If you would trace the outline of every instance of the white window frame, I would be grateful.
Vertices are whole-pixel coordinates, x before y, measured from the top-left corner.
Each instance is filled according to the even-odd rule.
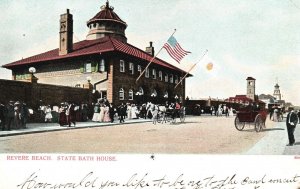
[[[145,77],[148,78],[149,78],[149,68],[150,67],[146,68],[145,73]]]
[[[119,100],[124,100],[125,99],[124,96],[124,90],[125,89],[121,88],[119,90]]]
[[[134,65],[131,61],[129,64],[129,70],[131,75],[135,74],[134,73]]]
[[[92,62],[88,61],[90,62],[86,62],[84,65],[84,72],[87,73],[91,73],[92,71]]]
[[[140,74],[142,71],[141,65],[137,65],[137,70]]]
[[[133,100],[133,98],[134,94],[132,89],[130,89],[128,93],[129,94],[128,98],[129,100]]]
[[[124,60],[120,60],[120,72],[124,72],[123,73],[125,72],[125,61]]]
[[[169,78],[171,84],[172,83],[174,82],[173,74],[170,74],[170,80]]]
[[[156,70],[154,69],[152,69],[152,78],[155,79],[156,79]]]
[[[103,59],[101,59],[99,65],[99,72],[105,72],[105,60]]]
[[[174,80],[175,84],[178,84],[178,77],[179,76],[175,75],[175,82]]]
[[[165,75],[165,82],[168,82],[169,81],[169,77],[167,73]]]
[[[163,78],[162,77],[162,71],[159,71],[159,79],[161,82]]]

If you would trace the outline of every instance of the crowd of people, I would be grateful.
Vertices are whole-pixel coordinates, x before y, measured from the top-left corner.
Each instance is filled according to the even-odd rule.
[[[17,102],[11,101],[9,101],[6,105],[2,103],[0,103],[0,123],[2,131],[6,130],[10,131],[12,129],[17,129],[26,128],[26,124],[29,118],[31,113],[25,102],[15,101]]]
[[[196,115],[209,114],[213,116],[213,115],[218,117],[223,115],[227,117],[235,115],[234,114],[234,110],[233,108],[228,106],[225,104],[220,104],[216,106],[213,106],[201,107],[201,105],[197,104],[194,107],[193,114]]]

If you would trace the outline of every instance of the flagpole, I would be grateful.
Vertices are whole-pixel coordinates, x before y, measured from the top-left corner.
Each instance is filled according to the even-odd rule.
[[[137,79],[136,78],[136,83],[144,73],[146,70],[150,65],[153,61],[158,55],[164,47],[163,45],[161,48],[151,60],[145,68],[141,73]],[[175,34],[176,30],[175,28],[174,31],[170,37],[169,38],[173,36]]]
[[[176,88],[182,81],[182,80],[186,78],[186,77],[193,68],[201,61],[206,54],[207,54],[208,50],[206,48],[206,50],[199,61],[192,66],[188,71],[182,79],[181,77],[181,79],[174,88],[175,90]]]

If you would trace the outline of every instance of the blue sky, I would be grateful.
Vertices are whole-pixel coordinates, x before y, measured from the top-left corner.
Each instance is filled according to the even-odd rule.
[[[179,66],[164,50],[157,56],[183,69],[188,69],[194,63],[199,62],[193,71],[194,77],[188,79],[186,93],[191,98],[206,98],[211,97],[220,99],[246,93],[246,78],[250,76],[256,78],[256,93],[272,94],[277,77],[284,100],[300,106],[300,0],[212,0],[208,1],[200,0],[132,0],[128,1],[116,0],[110,0],[110,5],[114,7],[115,12],[129,25],[126,31],[128,42],[142,49],[149,45],[149,41],[153,41],[156,52],[162,47],[175,28],[178,29],[174,35],[183,48],[193,53],[185,57]],[[65,12],[69,7],[74,19],[74,42],[84,40],[88,31],[85,23],[100,10],[100,6],[105,4],[105,0],[66,0],[62,1],[56,0],[0,0],[0,7],[0,65],[53,49],[58,47],[59,15]],[[0,67],[0,78],[10,79],[10,72]],[[209,72],[206,68],[207,62],[212,62],[215,67]],[[207,48],[209,53],[200,61],[199,60]]]

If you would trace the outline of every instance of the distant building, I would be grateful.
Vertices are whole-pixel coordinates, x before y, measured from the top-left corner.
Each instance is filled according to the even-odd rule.
[[[264,102],[259,100],[258,96],[255,93],[256,86],[255,80],[256,82],[256,79],[252,77],[247,77],[246,82],[247,80],[247,84],[246,95],[237,95],[234,97],[230,97],[225,101],[232,103],[237,103],[245,105],[249,105],[255,103],[255,102],[259,102],[259,104],[264,104]]]
[[[154,56],[154,48],[151,41],[149,47],[144,51],[128,43],[125,33],[127,25],[114,11],[107,1],[98,13],[86,23],[89,31],[85,40],[73,44],[73,15],[68,11],[60,16],[59,44],[59,48],[30,57],[26,58],[5,65],[2,67],[12,70],[12,76],[13,80],[24,81],[32,80],[33,75],[29,73],[29,68],[33,66],[36,70],[34,76],[38,79],[38,83],[43,83],[47,84],[89,88],[99,94],[99,97],[106,97],[111,102],[118,104],[123,102],[138,103],[149,101],[153,101],[157,103],[161,103],[167,100],[172,101],[176,98],[185,100],[185,80],[181,82],[175,90],[174,87],[186,73],[186,72],[156,57],[138,82],[135,82],[137,78]]]

